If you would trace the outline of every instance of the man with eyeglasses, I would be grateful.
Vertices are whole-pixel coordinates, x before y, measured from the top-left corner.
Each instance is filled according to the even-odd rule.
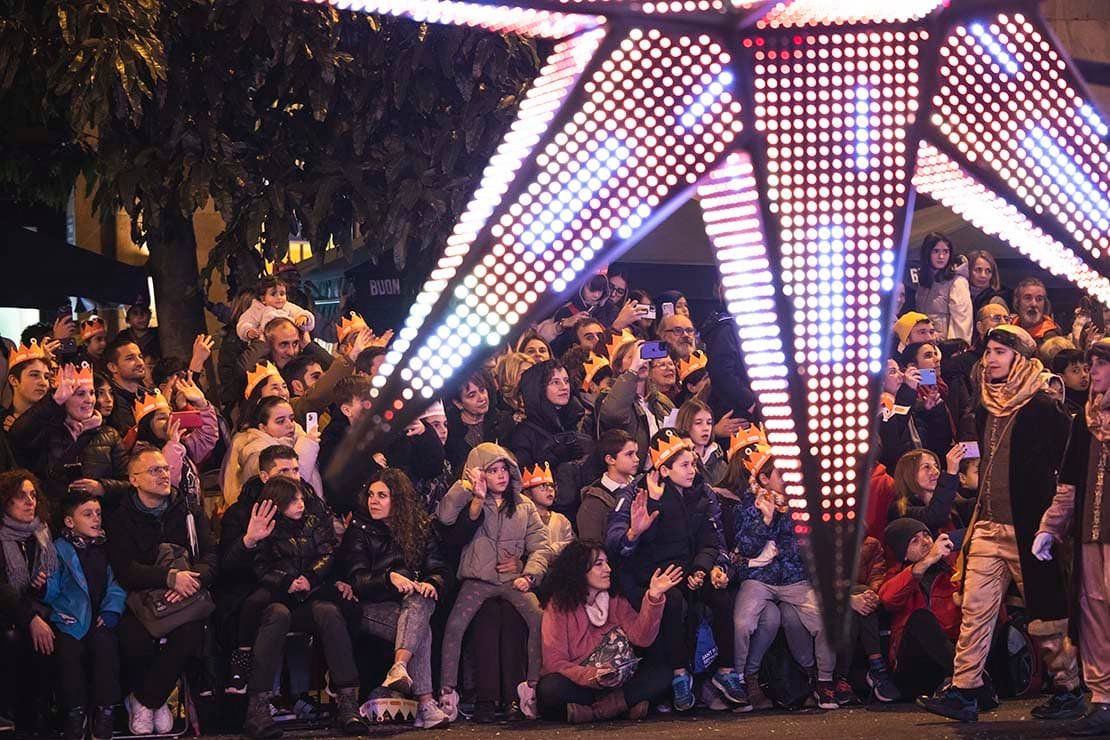
[[[127,464],[129,480],[134,489],[107,521],[109,559],[112,569],[121,586],[130,591],[165,590],[166,602],[179,602],[212,585],[216,577],[217,557],[208,520],[202,510],[192,511],[186,497],[175,491],[170,484],[171,467],[159,449],[139,446]],[[132,734],[166,734],[172,730],[174,721],[166,702],[187,662],[199,654],[203,642],[204,622],[194,621],[182,625],[165,635],[165,644],[160,645],[129,607],[119,623],[118,632],[123,667],[133,691],[125,700]],[[158,561],[162,543],[174,544],[190,554],[189,569],[176,569]]]
[[[673,354],[677,355],[679,360],[688,360],[696,345],[694,326],[688,317],[678,314],[665,317],[659,322],[658,335],[661,340],[667,343]]]

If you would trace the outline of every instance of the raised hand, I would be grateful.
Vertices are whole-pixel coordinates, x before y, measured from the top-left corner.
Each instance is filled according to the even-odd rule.
[[[665,570],[655,569],[653,574],[649,583],[648,592],[653,600],[656,600],[663,596],[667,591],[681,583],[683,578],[683,573],[682,568],[673,564],[668,566]]]
[[[211,354],[214,345],[214,341],[211,336],[202,333],[197,335],[193,343],[191,358],[188,366],[191,371],[195,373],[199,373],[203,371],[204,366]]]
[[[644,318],[649,309],[649,305],[635,302],[627,302],[622,307],[612,324],[612,329],[618,332],[636,323]]]
[[[243,543],[248,549],[252,549],[261,541],[267,538],[273,531],[276,524],[274,520],[277,512],[277,506],[272,500],[266,499],[253,505],[250,518],[243,539]]]
[[[949,474],[954,475],[958,474],[960,461],[966,456],[967,450],[967,445],[961,442],[956,442],[946,455],[946,470]]]
[[[660,474],[658,470],[650,470],[645,477],[648,495],[654,500],[660,500],[664,491],[664,485]]]
[[[53,396],[55,403],[61,406],[74,394],[77,388],[77,372],[74,364],[66,364],[59,371],[57,377],[57,384]]]
[[[52,338],[57,340],[69,338],[75,334],[76,330],[76,325],[71,316],[67,314],[63,314],[56,319],[53,326]]]
[[[468,480],[472,488],[472,494],[474,498],[484,499],[487,492],[487,487],[483,470],[476,466],[471,468],[467,469],[466,474]]]
[[[177,418],[172,416],[167,423],[166,432],[167,440],[177,443],[180,443],[181,439],[181,427],[180,420]]]
[[[193,381],[182,379],[178,381],[177,389],[189,404],[195,407],[200,408],[208,405],[202,390]]]
[[[633,499],[630,511],[630,519],[629,538],[635,540],[651,527],[659,515],[660,511],[648,513],[647,504],[648,493],[641,489]]]

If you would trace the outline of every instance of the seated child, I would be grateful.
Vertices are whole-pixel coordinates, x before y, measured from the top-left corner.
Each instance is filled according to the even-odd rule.
[[[268,323],[276,318],[288,318],[299,328],[310,333],[314,328],[315,323],[314,314],[286,300],[287,286],[281,279],[273,276],[267,276],[260,281],[257,292],[261,299],[254,299],[249,307],[241,316],[236,326],[236,332],[240,339],[247,342],[261,338]]]
[[[542,467],[537,463],[533,468],[525,469],[522,480],[523,492],[535,505],[541,520],[547,528],[548,540],[553,556],[558,555],[567,544],[575,539],[570,520],[560,513],[552,511],[550,508],[554,502],[556,491],[554,480],[550,465],[546,462]]]

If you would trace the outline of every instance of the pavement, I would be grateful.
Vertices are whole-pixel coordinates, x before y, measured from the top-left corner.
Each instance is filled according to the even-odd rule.
[[[1037,740],[1066,737],[1061,723],[1041,721],[1030,717],[1030,710],[1044,699],[1006,701],[994,712],[982,714],[978,723],[962,724],[929,714],[908,703],[857,707],[830,712],[803,710],[795,712],[763,712],[739,715],[701,710],[689,715],[655,715],[641,722],[611,722],[575,726],[543,722],[511,724],[479,725],[462,721],[444,730],[416,731],[411,726],[379,725],[370,729],[370,738],[405,735],[414,740],[441,738],[496,738],[500,740],[550,740],[555,737],[570,740],[591,740],[616,736],[634,737],[638,740],[708,740],[728,738],[787,740],[864,739],[891,740],[898,737],[919,740],[950,738],[960,740],[982,739]],[[329,737],[327,733],[288,734],[284,737]]]

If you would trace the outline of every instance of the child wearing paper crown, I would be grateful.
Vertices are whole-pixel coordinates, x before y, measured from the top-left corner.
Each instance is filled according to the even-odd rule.
[[[43,603],[51,608],[49,620],[55,633],[54,646],[58,694],[64,711],[64,735],[67,740],[84,740],[87,714],[91,715],[92,740],[109,740],[113,731],[113,708],[121,699],[118,640],[115,628],[124,610],[126,593],[116,580],[108,563],[105,535],[101,525],[101,504],[91,492],[66,495],[61,504],[62,536],[55,540],[58,566],[47,579]]]
[[[315,327],[315,319],[312,313],[286,299],[287,285],[282,279],[272,276],[267,276],[260,281],[257,289],[258,299],[253,300],[250,306],[240,317],[236,326],[236,334],[245,342],[260,339],[268,323],[276,318],[288,318],[300,329],[310,333]]]
[[[531,468],[525,468],[522,479],[523,492],[535,504],[541,520],[547,528],[548,542],[554,556],[559,554],[565,546],[575,539],[574,532],[569,519],[560,513],[551,510],[555,497],[555,484],[550,465],[546,462],[542,466],[538,463]]]

